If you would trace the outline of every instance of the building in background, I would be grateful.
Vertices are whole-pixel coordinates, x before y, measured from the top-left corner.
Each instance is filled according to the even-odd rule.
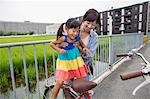
[[[28,21],[22,22],[14,22],[4,21],[0,21],[0,31],[4,32],[2,33],[15,32],[19,32],[23,33],[28,32],[33,32],[35,34],[40,34],[53,33],[57,31],[58,25],[57,23],[36,23]],[[49,26],[53,27],[50,29],[49,27],[48,31],[46,28]]]
[[[111,10],[100,12],[100,21],[101,25],[100,27],[100,31],[102,34],[103,35],[107,35],[109,32],[109,16],[112,16],[112,34],[116,34],[133,33],[137,33],[144,32],[145,34],[149,32],[150,30],[150,9],[149,11],[150,7],[150,3],[149,5],[150,2],[142,2],[144,3],[140,3],[129,6],[124,7],[116,9],[114,9],[112,8]]]
[[[112,29],[112,34],[117,34],[134,33],[139,33],[144,32],[144,34],[148,34],[146,33],[150,32],[150,1],[147,2],[145,2],[136,4],[129,6],[124,7],[115,9],[111,8],[111,10],[110,10],[99,12],[100,16],[100,22],[101,26],[98,26],[97,29],[97,33],[103,35],[108,35],[110,31],[110,16],[112,20]],[[82,16],[78,17],[75,17],[79,20],[82,20]]]
[[[57,34],[57,31],[61,24],[59,23],[54,23],[56,24],[51,24],[46,26],[46,34],[55,35]]]

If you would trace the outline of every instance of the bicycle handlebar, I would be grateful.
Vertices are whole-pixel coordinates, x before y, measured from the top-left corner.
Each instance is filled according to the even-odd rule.
[[[120,76],[122,80],[127,80],[133,78],[140,77],[138,76],[143,76],[145,74],[141,71],[131,71],[133,72],[124,73],[126,74],[121,74]]]
[[[124,57],[129,56],[130,57],[134,55],[131,53],[117,53],[116,56],[119,57]]]

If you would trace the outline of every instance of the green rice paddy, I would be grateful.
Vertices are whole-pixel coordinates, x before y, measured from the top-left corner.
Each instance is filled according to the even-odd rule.
[[[8,48],[0,48],[0,92],[7,92],[11,86],[11,77],[10,68],[8,52]],[[25,83],[24,78],[24,71],[22,55],[22,47],[20,46],[16,46],[18,47],[11,47],[11,54],[13,62],[13,66],[15,78],[16,83],[18,87],[21,86],[17,84],[24,83]],[[24,46],[25,55],[27,68],[27,73],[29,81],[29,82],[33,82],[36,78],[35,64],[34,57],[34,46],[32,45],[26,45],[28,46]],[[0,38],[0,44],[12,43],[23,42],[37,41],[42,40],[51,40],[57,38],[54,36],[24,36],[26,37],[8,38]],[[36,51],[39,73],[39,78],[41,79],[45,78],[44,59],[44,46],[43,44],[40,44],[36,45]],[[46,55],[48,67],[48,69],[49,75],[52,71],[52,49],[47,42],[46,47]],[[17,83],[18,82],[20,83]]]

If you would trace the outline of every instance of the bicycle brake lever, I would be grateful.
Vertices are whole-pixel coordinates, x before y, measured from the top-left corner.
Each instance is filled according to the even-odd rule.
[[[148,84],[150,83],[150,80],[145,80],[145,81],[140,84],[140,85],[136,87],[132,93],[132,95],[135,95],[138,90],[142,87],[143,87]]]
[[[132,49],[131,52],[133,53],[137,53],[139,51],[136,49]]]
[[[144,75],[145,81],[140,84],[140,85],[136,87],[132,93],[132,95],[135,95],[138,90],[142,87],[143,87],[148,84],[150,83],[150,75]],[[145,69],[142,69],[142,72],[146,74],[148,74],[150,71],[148,68],[147,70],[145,66]]]

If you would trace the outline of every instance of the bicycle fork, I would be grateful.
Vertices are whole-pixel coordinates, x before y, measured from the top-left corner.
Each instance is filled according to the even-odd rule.
[[[91,99],[91,97],[89,93],[87,92],[83,93],[78,99]]]
[[[64,93],[66,95],[65,97],[68,99],[91,99],[91,97],[90,94],[88,92],[82,93],[82,94],[78,94],[72,88],[68,87],[63,89],[64,90]],[[71,98],[71,96],[74,98]],[[67,91],[67,90],[69,90]],[[70,94],[70,95],[69,95]],[[70,97],[70,98],[69,98]]]

